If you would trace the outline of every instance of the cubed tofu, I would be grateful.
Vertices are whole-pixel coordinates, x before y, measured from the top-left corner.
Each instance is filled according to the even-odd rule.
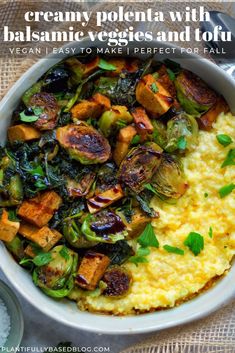
[[[150,223],[153,219],[149,217],[143,212],[140,209],[136,208],[135,210],[134,208],[134,213],[132,217],[131,222],[126,224],[129,238],[135,238],[139,236],[142,232],[148,223]]]
[[[93,197],[88,199],[87,201],[87,205],[90,213],[95,213],[101,210],[102,209],[107,207],[118,200],[124,196],[124,194],[120,184],[118,184],[113,187],[101,193],[100,193]]]
[[[115,148],[113,152],[113,158],[116,164],[119,166],[127,154],[129,150],[130,145],[133,138],[137,133],[137,131],[134,126],[129,125],[121,129],[120,130],[117,137],[117,140]]]
[[[24,200],[18,211],[18,215],[26,221],[40,228],[47,224],[53,216],[54,212],[61,206],[62,200],[60,196],[56,192],[52,191],[47,191],[34,198],[28,200]]]
[[[0,240],[7,242],[11,242],[15,237],[20,227],[20,223],[19,222],[11,221],[8,218],[8,213],[4,208],[0,221]]]
[[[59,232],[55,230],[51,230],[49,227],[45,226],[41,228],[39,228],[31,224],[30,224],[23,222],[20,225],[19,231],[18,232],[24,237],[40,246],[43,250],[47,252],[48,251],[62,238],[62,236]]]
[[[217,101],[215,105],[211,108],[204,114],[199,118],[197,119],[200,129],[209,131],[212,128],[213,124],[216,120],[219,114],[223,112],[226,113],[229,111],[229,107],[228,105],[222,96],[221,96],[217,98]]]
[[[136,107],[138,108],[134,108],[131,113],[134,119],[134,124],[135,122],[136,129],[141,138],[142,143],[144,141],[145,141],[148,135],[148,134],[152,134],[154,129],[150,119],[149,118],[144,108],[142,107]]]
[[[38,130],[31,126],[25,124],[22,124],[18,125],[12,126],[8,128],[8,138],[11,143],[15,142],[16,141],[29,141],[33,140],[38,139],[40,138],[41,134]]]
[[[143,77],[138,84],[136,90],[136,99],[147,111],[151,113],[157,117],[162,115],[166,113],[174,103],[174,100],[168,91],[164,88],[162,84],[155,79],[151,74],[148,74]]]
[[[94,252],[92,251],[88,251],[83,258],[79,267],[75,282],[77,285],[85,289],[90,290],[94,290],[97,286],[99,281],[102,277],[110,263],[110,259],[106,255],[99,253]]]

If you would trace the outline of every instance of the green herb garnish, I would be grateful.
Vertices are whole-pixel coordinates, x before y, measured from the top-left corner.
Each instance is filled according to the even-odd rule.
[[[166,69],[168,74],[171,81],[174,81],[175,79],[175,73],[170,69],[168,68]]]
[[[177,142],[177,148],[181,150],[185,150],[187,146],[187,142],[185,138],[185,136],[181,136],[181,138],[180,136]]]
[[[213,230],[211,226],[209,229],[209,233],[208,234],[211,239],[213,236]]]
[[[24,122],[34,122],[38,120],[40,115],[42,114],[43,110],[43,109],[39,107],[34,107],[36,108],[31,108],[33,112],[33,113],[34,114],[30,115],[25,114],[25,110],[20,113],[20,120]]]
[[[138,134],[134,136],[131,141],[131,145],[134,145],[139,143],[141,138],[140,139],[140,134],[139,136]]]
[[[184,245],[185,245],[193,252],[196,257],[204,248],[204,239],[202,235],[198,233],[194,232],[190,232],[186,239],[185,238]]]
[[[221,198],[223,198],[231,193],[235,188],[235,184],[234,183],[230,183],[232,184],[226,185],[224,186],[219,189],[219,194]]]
[[[150,89],[151,87],[151,91],[154,93],[157,93],[159,90],[156,84],[157,83],[152,83]]]
[[[137,241],[142,247],[146,247],[151,246],[149,247],[154,247],[158,248],[159,247],[159,243],[156,237],[153,227],[151,223],[147,224],[147,225],[144,230],[138,238]]]
[[[145,184],[144,183],[144,188],[152,192],[157,195],[158,195],[157,191],[155,190],[153,186],[149,183]]]
[[[112,71],[116,70],[116,66],[113,66],[115,65],[109,63],[103,59],[100,59],[99,62],[98,67],[104,70],[111,71]]]
[[[184,255],[184,250],[180,249],[181,248],[171,246],[166,244],[166,245],[163,246],[163,247],[167,252],[172,253],[178,254],[180,255]]]
[[[206,192],[204,194],[205,199],[206,198],[210,195]]]
[[[225,147],[232,143],[233,142],[231,137],[225,134],[218,134],[216,137],[218,142]]]
[[[227,155],[222,165],[221,164],[221,168],[223,168],[230,165],[235,165],[235,149],[230,149],[230,150]]]
[[[22,265],[22,264],[26,264],[30,262],[34,263],[37,266],[43,266],[47,264],[52,261],[52,257],[51,253],[46,253],[42,252],[38,254],[37,254],[33,259],[25,258],[21,260],[19,264]]]

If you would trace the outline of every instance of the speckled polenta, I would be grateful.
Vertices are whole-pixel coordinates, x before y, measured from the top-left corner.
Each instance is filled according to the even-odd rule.
[[[216,135],[221,132],[235,138],[235,118],[230,114],[221,114],[210,132],[200,131],[199,136],[199,144],[194,152],[188,154],[184,161],[185,172],[189,187],[185,195],[177,201],[175,205],[160,203],[155,198],[152,202],[154,208],[160,212],[160,218],[154,222],[155,231],[160,244],[160,249],[152,248],[148,264],[141,264],[137,267],[129,262],[125,265],[133,274],[133,283],[130,293],[122,299],[111,299],[103,296],[97,297],[91,295],[86,296],[81,292],[81,297],[78,304],[80,308],[96,311],[107,312],[118,314],[130,314],[136,311],[145,311],[161,307],[174,306],[177,301],[184,299],[201,290],[211,278],[224,274],[230,267],[232,258],[235,253],[235,203],[234,192],[222,199],[218,196],[218,189],[235,181],[235,167],[231,166],[221,169],[221,165],[231,146],[223,147],[216,141]],[[204,249],[197,257],[182,244],[190,231],[196,231],[204,236],[205,245]],[[182,256],[166,252],[162,247],[165,243],[185,249],[185,254]],[[213,238],[208,237],[209,227],[213,227]],[[209,197],[204,197],[207,192]]]

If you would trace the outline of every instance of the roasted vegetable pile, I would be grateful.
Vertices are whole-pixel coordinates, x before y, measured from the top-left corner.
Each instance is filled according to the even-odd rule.
[[[159,247],[150,221],[160,216],[151,206],[151,199],[156,196],[160,202],[177,203],[177,199],[183,196],[190,184],[184,177],[182,157],[197,147],[198,128],[210,130],[219,112],[228,110],[226,102],[206,85],[200,78],[171,61],[160,63],[149,59],[145,63],[132,58],[70,57],[53,67],[25,92],[19,105],[14,111],[6,145],[0,148],[0,237],[18,262],[32,273],[34,283],[47,295],[57,298],[71,296],[72,291],[79,288],[85,294],[97,290],[100,295],[119,298],[127,294],[133,281],[131,274],[125,266],[126,262],[138,263],[145,262],[151,247]]]

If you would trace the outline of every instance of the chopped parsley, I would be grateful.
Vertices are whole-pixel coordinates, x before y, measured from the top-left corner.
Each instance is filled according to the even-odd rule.
[[[138,134],[134,136],[131,141],[131,145],[135,145],[139,143],[141,138],[140,139],[140,134],[139,136]]]
[[[213,230],[211,226],[209,229],[209,233],[208,234],[211,239],[213,236]]]
[[[105,60],[104,59],[100,59],[99,62],[98,67],[101,69],[109,71],[114,71],[116,70],[116,66],[113,66],[115,65],[109,63]]]
[[[206,192],[204,194],[205,199],[206,198],[210,195]]]
[[[185,238],[184,245],[185,245],[192,251],[195,256],[197,256],[204,248],[204,239],[202,235],[198,233],[194,232],[190,232],[186,239]]]
[[[150,250],[149,247],[154,247],[158,248],[159,247],[159,243],[154,232],[154,230],[151,224],[152,223],[149,223],[141,234],[137,239],[137,242],[140,246],[137,250],[135,255],[130,257],[129,260],[131,262],[138,266],[138,263],[148,263],[148,259],[145,257],[150,254]]]
[[[226,185],[220,188],[219,191],[220,198],[223,198],[231,193],[235,188],[235,184],[233,183]]]
[[[31,108],[32,112],[32,113],[27,111],[27,109],[21,112],[20,115],[20,120],[24,122],[34,122],[38,120],[40,115],[42,114],[43,110],[42,108],[38,107]]]
[[[153,93],[157,93],[159,90],[156,83],[152,83],[150,89],[151,87],[151,89]]]
[[[38,253],[33,259],[25,258],[21,260],[19,264],[22,265],[22,264],[26,264],[30,262],[34,263],[37,266],[42,266],[47,265],[50,261],[51,263],[52,257],[51,253],[47,253],[41,252],[42,253]]]
[[[234,149],[230,149],[222,165],[221,164],[221,168],[223,168],[230,165],[235,165],[235,147]]]
[[[182,255],[184,255],[184,250],[180,249],[181,248],[171,246],[166,244],[166,245],[163,246],[164,250],[168,251],[166,252]]]
[[[149,247],[154,247],[158,248],[159,247],[159,243],[157,239],[152,225],[149,222],[145,228],[144,230],[138,238],[137,241],[142,247],[146,247],[151,246]]]
[[[231,137],[225,134],[218,134],[216,137],[217,141],[222,145],[225,147],[232,143],[233,141]]]
[[[174,81],[175,79],[175,73],[170,69],[168,68],[166,69],[168,74],[171,81]]]

